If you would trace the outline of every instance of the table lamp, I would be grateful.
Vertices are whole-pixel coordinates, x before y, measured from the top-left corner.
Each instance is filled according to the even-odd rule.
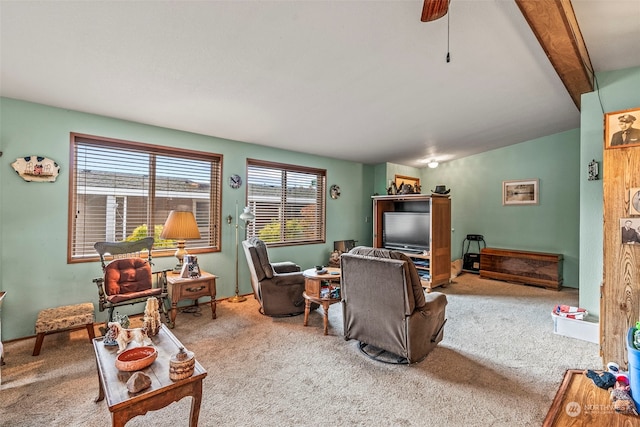
[[[177,249],[175,253],[178,263],[174,269],[174,272],[180,272],[183,264],[184,256],[188,253],[185,249],[185,239],[200,239],[201,237],[195,218],[192,212],[187,210],[172,210],[169,214],[160,237],[163,239],[177,240]]]

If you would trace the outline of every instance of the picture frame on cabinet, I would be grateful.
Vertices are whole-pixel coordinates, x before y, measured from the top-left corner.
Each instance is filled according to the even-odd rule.
[[[539,179],[535,179],[517,180],[503,181],[502,186],[502,205],[537,205],[539,198]]]
[[[420,185],[420,179],[415,177],[405,176],[396,174],[394,177],[394,182],[398,188],[404,183],[415,187]]]
[[[604,114],[605,130],[604,144],[606,149],[613,149],[640,146],[640,107],[636,107],[630,109],[611,112]]]

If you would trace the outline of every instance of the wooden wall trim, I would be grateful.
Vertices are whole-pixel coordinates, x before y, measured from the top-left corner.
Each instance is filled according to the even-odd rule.
[[[593,68],[570,0],[515,0],[515,1],[570,95],[576,106],[580,110],[581,94],[594,91],[594,83]]]

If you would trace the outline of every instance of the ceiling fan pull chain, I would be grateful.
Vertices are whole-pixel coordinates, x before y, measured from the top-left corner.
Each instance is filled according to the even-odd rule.
[[[449,63],[450,61],[450,50],[449,46],[450,42],[450,10],[448,14],[447,12],[447,49],[446,62]]]

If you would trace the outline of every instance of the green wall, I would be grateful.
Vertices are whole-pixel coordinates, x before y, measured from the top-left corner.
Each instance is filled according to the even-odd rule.
[[[338,184],[341,188],[342,196],[335,201],[326,194],[327,243],[270,249],[270,255],[274,261],[293,260],[305,268],[327,263],[334,240],[355,239],[360,244],[371,244],[371,197],[373,193],[374,167],[366,165],[178,131],[45,106],[6,98],[0,98],[0,147],[3,152],[0,173],[0,289],[7,292],[3,305],[2,322],[2,339],[6,340],[33,335],[37,312],[44,308],[88,301],[97,302],[97,290],[91,280],[100,274],[99,263],[66,264],[69,169],[69,133],[75,132],[153,144],[180,147],[223,154],[223,175],[224,179],[222,216],[235,215],[235,201],[243,207],[246,198],[245,187],[235,191],[226,184],[226,177],[235,172],[246,178],[246,157],[327,169],[327,185]],[[219,298],[233,295],[235,286],[235,229],[222,221],[222,252],[200,255],[199,261],[203,269],[218,275],[217,290]],[[27,155],[42,155],[57,161],[62,171],[55,183],[24,182],[9,166],[15,159]],[[252,292],[244,255],[240,249],[240,293],[245,294]],[[153,257],[157,268],[173,267],[173,257]],[[119,310],[125,313],[140,313],[144,306]],[[96,321],[104,321],[107,314],[98,312]]]
[[[456,160],[441,163],[437,169],[423,168],[421,179],[423,190],[428,191],[438,185],[445,185],[451,189],[452,209],[452,259],[461,258],[463,241],[467,234],[482,234],[489,247],[560,253],[564,255],[564,287],[578,287],[579,227],[579,129],[569,131]],[[526,206],[502,206],[502,182],[506,180],[528,179],[539,178],[539,204]],[[476,249],[476,245],[472,243],[471,248]]]
[[[37,310],[58,305],[97,300],[95,286],[90,280],[100,271],[97,263],[66,265],[69,133],[77,132],[161,145],[182,146],[188,149],[211,151],[224,155],[223,176],[239,172],[244,178],[246,157],[250,157],[327,169],[327,185],[339,184],[343,196],[336,200],[327,198],[327,244],[274,248],[269,252],[274,260],[294,260],[305,268],[327,261],[334,240],[353,239],[363,246],[372,242],[372,194],[384,194],[388,181],[396,174],[420,177],[424,194],[441,183],[452,189],[452,260],[461,257],[463,237],[472,233],[483,234],[489,246],[562,253],[565,258],[564,270],[565,286],[580,288],[580,305],[596,316],[599,312],[599,288],[602,277],[602,181],[587,181],[587,165],[593,158],[601,163],[603,142],[603,112],[615,111],[640,106],[640,67],[598,74],[599,92],[582,95],[581,128],[444,163],[435,169],[417,169],[388,163],[371,166],[171,130],[8,99],[0,98],[0,149],[3,153],[0,171],[0,289],[8,292],[3,307],[2,339],[6,340],[33,335]],[[222,252],[198,257],[204,269],[219,275],[218,296],[225,297],[234,294],[235,238],[233,228],[223,223]],[[35,154],[49,157],[61,164],[61,173],[56,183],[25,183],[9,165],[18,157]],[[540,178],[540,204],[536,206],[501,206],[502,180]],[[246,196],[244,189],[232,191],[226,184],[223,189],[223,217],[234,213],[236,199],[242,207]],[[252,292],[243,255],[240,250],[240,293]],[[156,258],[157,267],[172,267],[173,257]],[[104,313],[97,313],[97,321],[104,321]]]
[[[601,167],[600,173],[601,179],[596,181],[587,181],[586,170],[588,163],[595,159],[602,168],[604,137],[604,113],[640,107],[640,67],[596,74],[600,91],[584,94],[581,100],[581,142],[580,163],[581,167],[580,186],[580,305],[595,315],[599,315],[600,301],[600,286],[603,276],[603,172]]]

